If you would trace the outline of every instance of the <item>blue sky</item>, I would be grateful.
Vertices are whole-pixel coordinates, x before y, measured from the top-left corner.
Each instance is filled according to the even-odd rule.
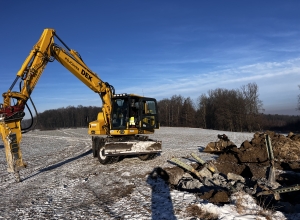
[[[255,82],[259,88],[259,97],[263,102],[266,114],[280,114],[299,115],[300,111],[296,111],[300,81],[300,1],[242,1],[238,0],[216,1],[124,1],[100,1],[96,0],[76,1],[40,1],[32,0],[30,1],[0,1],[0,8],[0,58],[0,93],[6,92],[13,81],[18,70],[45,28],[53,28],[61,39],[71,48],[79,52],[87,65],[105,81],[114,86],[117,93],[134,93],[155,98],[159,100],[179,94],[186,98],[190,96],[195,102],[200,95],[216,88],[238,89],[243,85]],[[41,78],[32,94],[32,98],[39,112],[71,105],[102,106],[100,98],[56,61],[48,64]]]

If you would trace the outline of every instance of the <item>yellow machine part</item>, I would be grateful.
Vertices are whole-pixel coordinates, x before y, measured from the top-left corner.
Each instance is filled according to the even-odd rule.
[[[27,166],[26,165],[23,160],[22,158],[22,154],[20,148],[20,144],[19,146],[22,136],[20,126],[20,121],[13,121],[11,122],[0,122],[0,132],[2,135],[2,139],[4,143],[6,158],[8,166],[7,171],[13,173],[18,171],[22,168]]]
[[[90,122],[89,125],[88,134],[93,135],[106,135],[107,133],[103,126],[104,124],[105,126],[105,121],[104,116],[102,112],[99,112],[97,116],[97,120],[95,121]]]

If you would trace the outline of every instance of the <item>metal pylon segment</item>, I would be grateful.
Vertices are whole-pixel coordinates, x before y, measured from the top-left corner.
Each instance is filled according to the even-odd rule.
[[[281,193],[285,193],[289,192],[296,191],[300,190],[300,184],[295,184],[297,185],[288,186],[290,187],[285,187],[277,189],[272,190],[264,191],[258,193],[257,196],[265,195],[269,195],[273,194],[275,195]]]
[[[191,153],[191,156],[201,164],[204,165],[206,162],[199,157],[194,153]]]
[[[216,172],[216,168],[210,165],[199,157],[194,153],[191,153],[191,156],[198,162],[203,165],[208,165],[206,166],[208,170],[209,169],[212,173],[214,173]]]
[[[273,148],[271,142],[271,140],[269,136],[270,135],[266,135],[265,139],[266,141],[266,145],[268,157],[270,163],[268,179],[269,184],[273,185],[275,182],[275,176],[274,159]]]
[[[175,164],[193,173],[202,181],[203,179],[199,172],[193,168],[193,167],[185,163],[184,163],[176,158],[172,158],[170,161]]]
[[[265,140],[266,138],[266,146],[269,160],[272,160],[270,161],[274,160],[273,148],[272,147],[271,140],[269,136],[270,135],[266,135]]]

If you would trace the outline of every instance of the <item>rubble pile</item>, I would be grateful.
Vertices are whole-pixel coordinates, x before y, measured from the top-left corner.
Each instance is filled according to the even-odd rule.
[[[183,158],[192,161],[189,166],[176,159],[169,161],[175,165],[173,168],[166,168],[165,170],[168,175],[168,181],[171,186],[179,190],[183,190],[195,193],[201,198],[216,204],[222,204],[229,203],[230,195],[236,192],[242,191],[247,193],[261,201],[262,196],[264,201],[269,200],[270,205],[278,207],[278,210],[288,212],[300,212],[300,201],[298,201],[300,194],[300,165],[299,161],[300,153],[300,135],[296,135],[291,133],[286,136],[269,131],[262,133],[255,133],[251,141],[245,140],[239,148],[232,142],[228,138],[225,134],[218,135],[219,141],[209,143],[203,152],[216,153],[220,156],[216,160],[204,162],[201,159],[195,160],[195,157]],[[268,155],[268,151],[266,145],[266,136],[270,136],[274,157],[274,159],[275,181],[268,180],[268,174],[271,164]]]
[[[221,152],[229,147],[233,147],[236,145],[232,142],[231,142],[227,136],[227,135],[224,134],[222,135],[219,134],[217,137],[219,138],[219,141],[215,142],[210,142],[206,147],[204,150],[204,152],[213,153],[217,153]]]
[[[273,149],[274,155],[275,168],[278,170],[285,170],[296,171],[300,169],[300,164],[299,160],[300,154],[300,135],[295,135],[291,133],[287,136],[281,134],[277,134],[274,132],[268,131],[263,133],[255,133],[251,141],[247,140],[243,142],[239,148],[234,145],[227,146],[220,155],[215,164],[220,172],[226,174],[232,172],[241,175],[245,177],[253,178],[261,178],[266,177],[266,170],[270,163],[268,159],[265,137],[267,134],[270,137]]]

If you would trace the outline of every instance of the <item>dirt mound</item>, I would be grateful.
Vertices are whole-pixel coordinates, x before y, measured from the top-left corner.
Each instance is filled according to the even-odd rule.
[[[300,192],[297,188],[300,189],[300,164],[299,160],[300,154],[300,136],[290,133],[286,136],[269,131],[262,133],[255,133],[251,141],[245,140],[239,148],[232,142],[228,138],[225,134],[218,135],[219,141],[209,143],[203,152],[216,152],[219,156],[215,161],[192,163],[190,168],[187,167],[181,168],[182,164],[178,163],[179,167],[169,168],[166,171],[170,178],[169,184],[178,189],[197,193],[200,198],[204,199],[216,204],[223,204],[227,203],[231,194],[238,191],[243,191],[259,199],[262,195],[265,200],[272,200],[269,204],[276,205],[283,211],[295,212],[300,206],[300,201],[292,198],[299,198]],[[273,164],[276,175],[274,181],[270,181],[269,176],[271,162],[268,157],[270,149],[267,146],[271,147],[274,157]],[[295,188],[283,192],[284,187],[291,187]],[[273,190],[282,190],[275,194]],[[269,146],[266,137],[270,142]],[[211,166],[217,169],[210,169]]]
[[[247,140],[243,142],[239,148],[235,145],[231,145],[223,149],[223,153],[221,153],[215,164],[219,171],[225,174],[232,172],[241,175],[245,177],[256,178],[261,178],[266,177],[266,169],[270,164],[268,157],[267,149],[266,144],[266,135],[269,135],[273,149],[274,159],[276,169],[281,170],[285,170],[296,171],[300,170],[300,165],[299,161],[300,153],[300,135],[295,135],[291,133],[287,136],[275,133],[275,132],[268,131],[264,133],[255,133],[251,141]]]

